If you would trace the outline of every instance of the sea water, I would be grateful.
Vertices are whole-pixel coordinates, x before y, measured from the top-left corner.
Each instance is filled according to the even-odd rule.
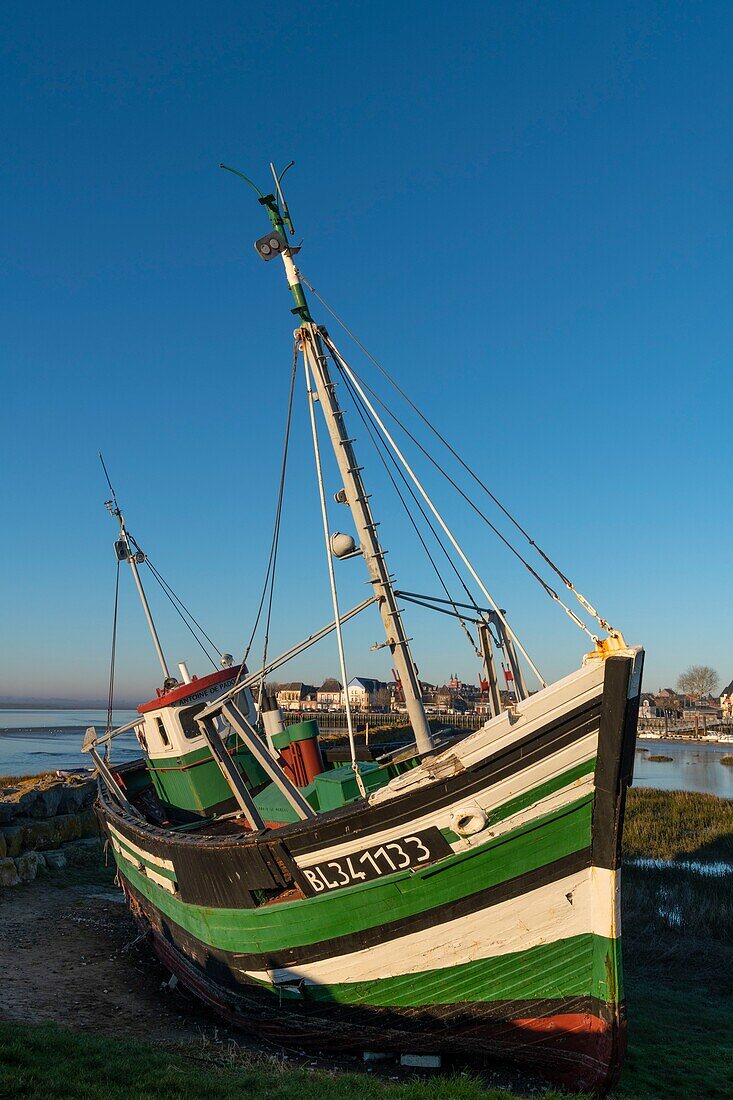
[[[0,710],[0,775],[32,775],[40,772],[88,768],[91,762],[89,756],[80,750],[86,727],[95,726],[99,735],[106,729],[107,710],[94,710]],[[112,762],[122,763],[141,755],[133,731],[121,735],[113,743]],[[112,724],[117,727],[131,720],[135,715],[135,711],[114,711]]]
[[[89,757],[80,750],[85,729],[93,724],[101,734],[106,727],[106,709],[93,710],[0,710],[0,775],[29,775],[44,771],[64,770],[89,767]],[[707,793],[733,799],[733,767],[720,764],[721,757],[731,754],[731,746],[705,743],[639,739],[634,764],[634,786]],[[131,730],[113,741],[112,761],[122,763],[141,755],[134,735]],[[124,724],[136,716],[134,711],[115,711],[113,717],[114,727]],[[649,761],[649,755],[672,756],[671,762]]]
[[[681,790],[699,793],[707,793],[730,799],[733,795],[733,767],[721,764],[721,757],[731,754],[731,746],[705,742],[683,742],[675,740],[654,739],[648,742],[641,737],[636,746],[633,786],[670,790]],[[672,757],[671,761],[650,761],[649,756],[659,756]]]

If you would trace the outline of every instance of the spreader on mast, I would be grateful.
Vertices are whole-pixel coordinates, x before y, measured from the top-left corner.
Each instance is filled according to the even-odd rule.
[[[112,516],[118,519],[121,537],[115,542],[115,550],[118,562],[127,561],[130,566],[146,620],[163,674],[165,687],[177,683],[176,678],[171,676],[138,570],[138,564],[145,562],[145,555],[139,548],[133,549],[123,515],[117,501],[116,494],[110,479],[101,451],[99,456],[112,497],[106,502],[106,506]]]
[[[345,491],[346,501],[351,511],[385,631],[387,643],[403,688],[406,707],[419,752],[428,752],[434,747],[423,703],[419,676],[406,633],[372,512],[351,438],[346,430],[343,412],[337,399],[319,326],[313,320],[293,257],[295,250],[288,243],[287,232],[294,233],[289,212],[282,196],[281,182],[284,172],[278,177],[272,165],[277,194],[262,194],[253,182],[235,170],[221,165],[244,180],[258,192],[260,204],[265,207],[272,226],[271,232],[255,243],[256,250],[265,261],[281,255],[294,304],[293,312],[302,322],[296,334],[314,381]]]

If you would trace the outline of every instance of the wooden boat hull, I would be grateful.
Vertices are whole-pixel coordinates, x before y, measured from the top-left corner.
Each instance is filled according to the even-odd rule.
[[[500,1058],[522,1063],[572,1088],[603,1090],[616,1080],[623,1057],[625,1033],[619,918],[619,855],[625,790],[631,778],[642,661],[641,651],[630,650],[588,666],[523,703],[515,720],[505,715],[429,763],[400,777],[364,805],[346,807],[309,822],[254,836],[202,838],[141,823],[121,813],[102,795],[100,807],[129,905],[160,958],[193,991],[230,1020],[282,1041],[331,1049],[451,1052],[479,1059]]]

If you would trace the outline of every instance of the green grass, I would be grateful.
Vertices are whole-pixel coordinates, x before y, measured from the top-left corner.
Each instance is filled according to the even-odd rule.
[[[632,788],[628,794],[626,818],[624,828],[624,855],[632,857],[647,857],[661,859],[695,858],[703,861],[719,860],[733,862],[733,801],[711,795],[685,792],[669,792],[652,789]]]
[[[0,1096],[35,1100],[191,1100],[291,1100],[295,1095],[300,1100],[515,1100],[512,1094],[503,1090],[487,1089],[475,1078],[461,1075],[393,1084],[365,1074],[317,1071],[290,1067],[276,1058],[195,1047],[190,1050],[77,1033],[54,1025],[24,1025],[0,1022]],[[546,1092],[544,1100],[560,1100],[561,1092]]]
[[[711,989],[685,983],[685,987],[627,977],[626,989],[629,1024],[629,1047],[620,1086],[612,1094],[614,1099],[634,1100],[659,1099],[700,1100],[704,1098],[730,1098],[733,1094],[733,1031],[731,1027],[731,998]]]

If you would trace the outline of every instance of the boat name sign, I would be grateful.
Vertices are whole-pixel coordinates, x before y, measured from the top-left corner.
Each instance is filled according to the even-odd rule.
[[[434,827],[342,856],[301,869],[314,893],[319,893],[352,886],[404,870],[419,868],[451,854],[452,850],[438,828]]]

